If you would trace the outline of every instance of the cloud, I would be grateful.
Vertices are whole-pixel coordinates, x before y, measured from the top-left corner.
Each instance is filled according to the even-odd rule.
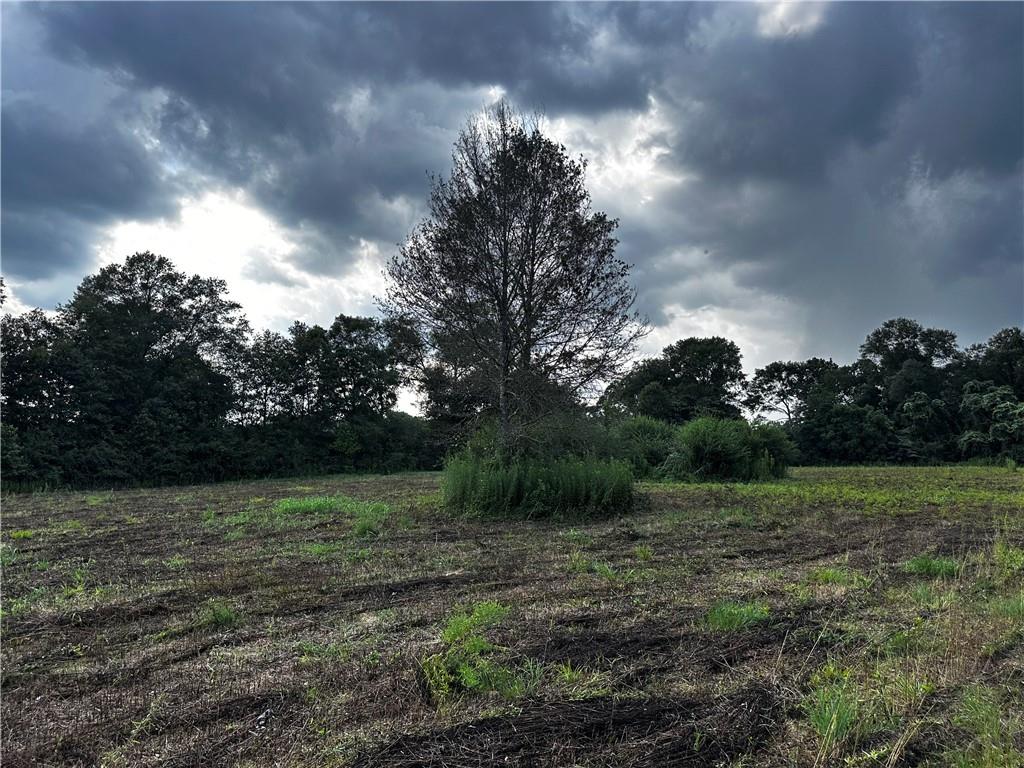
[[[378,4],[79,3],[3,6],[3,265],[25,300],[53,303],[102,258],[115,258],[132,232],[182,263],[220,269],[252,303],[253,320],[279,325],[289,318],[323,319],[338,311],[372,311],[380,265],[424,213],[430,173],[446,172],[453,138],[469,114],[503,94],[526,110],[543,110],[551,134],[590,160],[589,179],[596,206],[620,218],[620,253],[635,266],[641,309],[657,324],[656,339],[697,330],[742,338],[749,361],[854,350],[867,332],[889,316],[911,314],[976,340],[1022,318],[1022,137],[1024,133],[1024,6],[1017,4]]]

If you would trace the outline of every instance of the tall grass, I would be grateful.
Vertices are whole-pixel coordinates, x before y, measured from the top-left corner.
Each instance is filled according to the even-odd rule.
[[[473,457],[463,456],[450,459],[446,466],[443,488],[444,505],[454,512],[486,516],[535,518],[542,517],[578,517],[601,516],[631,510],[633,501],[631,469],[626,462],[606,461],[591,458],[554,460],[549,462],[523,459],[504,466]]]

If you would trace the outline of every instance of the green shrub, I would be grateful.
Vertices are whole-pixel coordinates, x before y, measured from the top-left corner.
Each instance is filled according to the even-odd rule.
[[[749,425],[745,421],[702,417],[682,425],[676,433],[673,451],[663,464],[662,473],[668,477],[681,480],[763,480],[783,477],[795,454],[795,449],[783,430],[776,425],[768,424]]]
[[[675,429],[672,425],[647,416],[637,416],[620,421],[612,427],[612,450],[615,457],[628,461],[637,477],[648,477],[662,465],[672,451]]]
[[[597,516],[629,511],[632,506],[632,474],[626,462],[592,459],[564,459],[547,462],[523,459],[506,465],[469,456],[450,459],[446,466],[443,488],[444,505],[454,512],[503,517]]]
[[[421,659],[421,669],[426,687],[435,703],[444,705],[466,694],[495,692],[507,699],[515,699],[535,692],[543,673],[543,667],[536,662],[528,661],[521,665],[504,664],[496,657],[500,650],[485,638],[481,632],[500,623],[510,611],[507,607],[495,602],[482,602],[475,605],[471,611],[457,613],[450,618],[441,636],[444,650]]]

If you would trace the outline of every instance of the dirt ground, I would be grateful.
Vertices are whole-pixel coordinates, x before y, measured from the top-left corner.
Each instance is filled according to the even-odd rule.
[[[528,766],[1021,766],[1024,730],[1024,473],[1001,468],[797,469],[786,482],[749,485],[638,485],[635,510],[618,518],[572,522],[458,519],[440,509],[439,474],[335,477],[102,493],[44,493],[3,496],[2,743],[4,765],[237,766]]]

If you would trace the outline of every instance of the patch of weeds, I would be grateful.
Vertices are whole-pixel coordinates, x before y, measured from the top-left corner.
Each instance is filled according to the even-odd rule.
[[[588,546],[593,543],[593,537],[586,533],[573,528],[560,533],[560,536],[567,541],[577,547]]]
[[[509,608],[493,601],[484,601],[476,604],[470,613],[457,613],[451,617],[442,633],[441,640],[447,645],[455,645],[473,636],[481,630],[497,625],[509,614]]]
[[[1024,619],[1024,589],[1018,594],[1006,597],[1001,597],[995,598],[989,602],[987,607],[990,614],[998,617],[1012,619]]]
[[[14,564],[18,558],[18,552],[16,548],[7,544],[0,543],[0,567],[8,567]]]
[[[198,628],[228,629],[237,626],[242,620],[236,610],[227,602],[215,600],[204,606],[197,624]]]
[[[390,512],[388,505],[378,502],[376,503],[365,503],[356,510],[353,528],[353,534],[360,538],[379,535]]]
[[[1018,768],[1024,764],[1024,755],[1016,748],[1017,738],[1022,725],[1013,718],[1004,717],[998,691],[987,686],[977,685],[966,688],[955,710],[953,718],[954,723],[972,735],[969,745],[947,754],[949,764],[958,768]]]
[[[607,563],[593,563],[592,567],[592,571],[613,586],[619,586],[636,580],[636,572],[631,569],[624,571],[617,571],[614,567]]]
[[[208,507],[203,510],[201,517],[203,524],[208,526],[214,524],[216,520],[216,511],[212,507]]]
[[[425,685],[433,701],[441,705],[450,703],[462,695],[495,692],[507,699],[515,699],[535,692],[543,676],[543,666],[533,660],[520,665],[506,665],[495,658],[498,649],[483,637],[483,631],[500,623],[510,611],[507,607],[495,602],[483,602],[475,605],[470,612],[459,612],[450,618],[441,635],[444,650],[421,659],[421,669]]]
[[[883,647],[885,654],[893,656],[907,656],[917,654],[927,650],[933,646],[936,641],[935,633],[926,623],[922,617],[916,617],[912,625],[908,628],[895,631],[886,638]]]
[[[419,494],[414,497],[412,501],[414,505],[435,509],[439,508],[442,502],[442,495],[439,490],[436,492]]]
[[[71,534],[84,532],[86,526],[79,520],[70,518],[65,519],[54,525],[51,525],[49,530],[54,533],[67,534]]]
[[[607,676],[599,672],[593,672],[572,664],[570,660],[556,666],[555,671],[558,683],[568,697],[573,700],[581,700],[605,694],[609,691]]]
[[[189,560],[180,554],[176,554],[163,561],[165,566],[173,570],[182,570],[187,567]]]
[[[37,587],[32,589],[29,593],[20,597],[12,599],[6,599],[2,608],[0,608],[0,615],[13,617],[21,614],[29,610],[46,599],[49,595],[48,590],[44,587]]]
[[[572,573],[585,573],[591,570],[592,564],[591,560],[578,550],[573,550],[568,557],[568,570]]]
[[[803,710],[809,722],[819,739],[819,757],[829,757],[840,752],[848,743],[855,742],[859,734],[861,719],[861,705],[856,686],[850,678],[850,672],[831,663],[811,677],[812,690],[803,702]]]
[[[324,644],[306,641],[298,642],[297,649],[300,654],[300,663],[311,663],[321,660],[343,661],[349,658],[352,652],[351,647],[345,644],[335,643]]]
[[[342,547],[341,542],[315,542],[303,546],[300,550],[304,553],[317,558],[325,558],[338,552]]]
[[[770,610],[767,604],[759,602],[740,603],[729,601],[722,601],[713,606],[705,616],[705,624],[712,629],[726,631],[747,628],[767,619],[770,614]]]
[[[1012,546],[1001,536],[995,542],[993,546],[993,559],[1001,576],[1005,578],[1024,571],[1024,549]]]
[[[719,517],[724,527],[744,529],[753,529],[757,527],[758,521],[753,513],[743,508],[735,507],[737,508],[727,508],[719,510]]]
[[[23,529],[21,530],[15,530],[10,532],[10,538],[13,540],[22,540],[34,538],[36,531],[27,529]]]
[[[343,495],[323,496],[295,497],[281,499],[274,503],[272,509],[274,513],[285,515],[310,514],[315,515],[340,513],[341,514],[355,514],[362,508],[373,503],[363,501]]]
[[[812,583],[822,585],[834,585],[854,589],[863,587],[870,583],[870,579],[861,573],[857,571],[844,566],[828,566],[812,570],[807,579]]]
[[[71,574],[71,582],[63,585],[62,590],[62,594],[65,599],[70,600],[76,598],[85,593],[88,576],[88,566],[79,566],[74,569]]]
[[[648,562],[652,560],[654,555],[653,549],[646,545],[637,545],[633,550],[633,554],[636,559],[642,562]]]
[[[930,584],[917,584],[912,587],[909,593],[911,599],[917,606],[930,610],[944,610],[948,608],[956,602],[957,596],[954,591],[938,591]]]
[[[43,572],[49,570],[51,564],[49,560],[38,560],[33,564],[33,568],[37,571]]]
[[[373,557],[373,549],[366,547],[354,550],[348,554],[346,558],[349,562],[356,563],[364,563],[370,561]]]
[[[961,564],[955,559],[948,557],[923,554],[910,559],[904,566],[904,570],[910,574],[932,578],[953,578],[960,572]]]
[[[85,497],[85,502],[87,506],[94,507],[102,505],[113,501],[115,497],[111,491],[103,494],[92,494]]]

